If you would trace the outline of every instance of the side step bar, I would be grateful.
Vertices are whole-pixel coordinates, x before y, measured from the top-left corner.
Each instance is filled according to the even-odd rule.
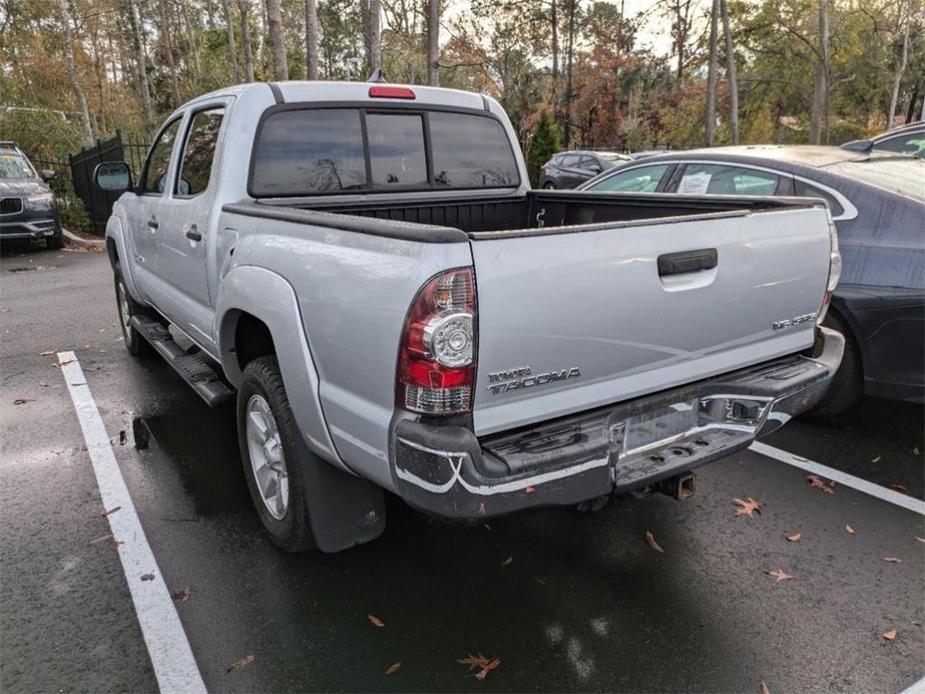
[[[129,322],[208,405],[215,407],[233,398],[233,392],[221,379],[214,369],[197,356],[189,354],[175,341],[167,328],[161,323],[147,316],[132,315]]]

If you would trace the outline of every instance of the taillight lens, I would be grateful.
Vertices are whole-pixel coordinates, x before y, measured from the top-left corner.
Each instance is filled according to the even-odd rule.
[[[430,279],[419,291],[409,311],[404,327],[399,354],[397,382],[397,407],[427,415],[444,415],[471,412],[476,359],[476,297],[472,268],[461,268],[444,272]]]
[[[822,305],[817,317],[817,324],[821,324],[825,318],[830,302],[832,293],[838,284],[842,270],[842,259],[840,254],[837,228],[831,217],[831,213],[827,210],[829,234],[830,238],[830,263],[826,291],[824,295]]]

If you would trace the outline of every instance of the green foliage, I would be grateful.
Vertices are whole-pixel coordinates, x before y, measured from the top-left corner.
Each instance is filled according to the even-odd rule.
[[[0,139],[15,141],[30,156],[35,157],[39,156],[52,159],[67,160],[67,155],[79,151],[82,142],[80,128],[77,123],[66,119],[60,112],[44,111],[14,110],[0,111]]]
[[[527,157],[527,166],[531,183],[535,188],[538,184],[540,167],[548,161],[550,157],[561,149],[560,138],[558,127],[547,111],[543,109],[534,128]]]
[[[56,199],[62,224],[69,229],[89,232],[93,232],[93,226],[90,218],[82,202],[73,192],[67,191],[56,195]]]

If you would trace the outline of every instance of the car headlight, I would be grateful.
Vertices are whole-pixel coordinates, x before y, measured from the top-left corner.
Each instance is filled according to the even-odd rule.
[[[42,193],[38,193],[30,195],[26,198],[26,204],[31,207],[40,208],[45,208],[50,206],[54,198],[54,194],[51,192],[46,192]]]

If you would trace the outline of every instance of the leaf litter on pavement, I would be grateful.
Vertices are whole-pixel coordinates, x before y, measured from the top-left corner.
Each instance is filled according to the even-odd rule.
[[[647,530],[645,534],[645,540],[649,547],[655,551],[659,553],[664,553],[665,551],[656,540],[652,532]]]
[[[835,494],[834,482],[830,481],[827,482],[822,478],[817,475],[809,475],[805,478],[809,483],[811,488],[817,488],[828,494]]]
[[[241,670],[249,665],[254,662],[256,656],[252,655],[247,655],[235,661],[226,669],[226,673],[228,673]]]
[[[736,497],[733,501],[738,507],[733,515],[736,517],[748,515],[750,518],[755,513],[761,514],[761,503],[749,497],[745,500]]]
[[[779,582],[789,580],[794,577],[781,569],[776,569],[771,571],[765,572],[776,579],[775,582]]]
[[[367,615],[370,622],[373,626],[380,628],[384,628],[385,624],[380,618],[370,613]]]
[[[488,674],[499,666],[501,662],[499,658],[487,658],[480,653],[476,656],[469,654],[466,658],[457,660],[458,663],[468,666],[470,671],[475,669],[479,670],[474,675],[475,679],[484,680]]]

